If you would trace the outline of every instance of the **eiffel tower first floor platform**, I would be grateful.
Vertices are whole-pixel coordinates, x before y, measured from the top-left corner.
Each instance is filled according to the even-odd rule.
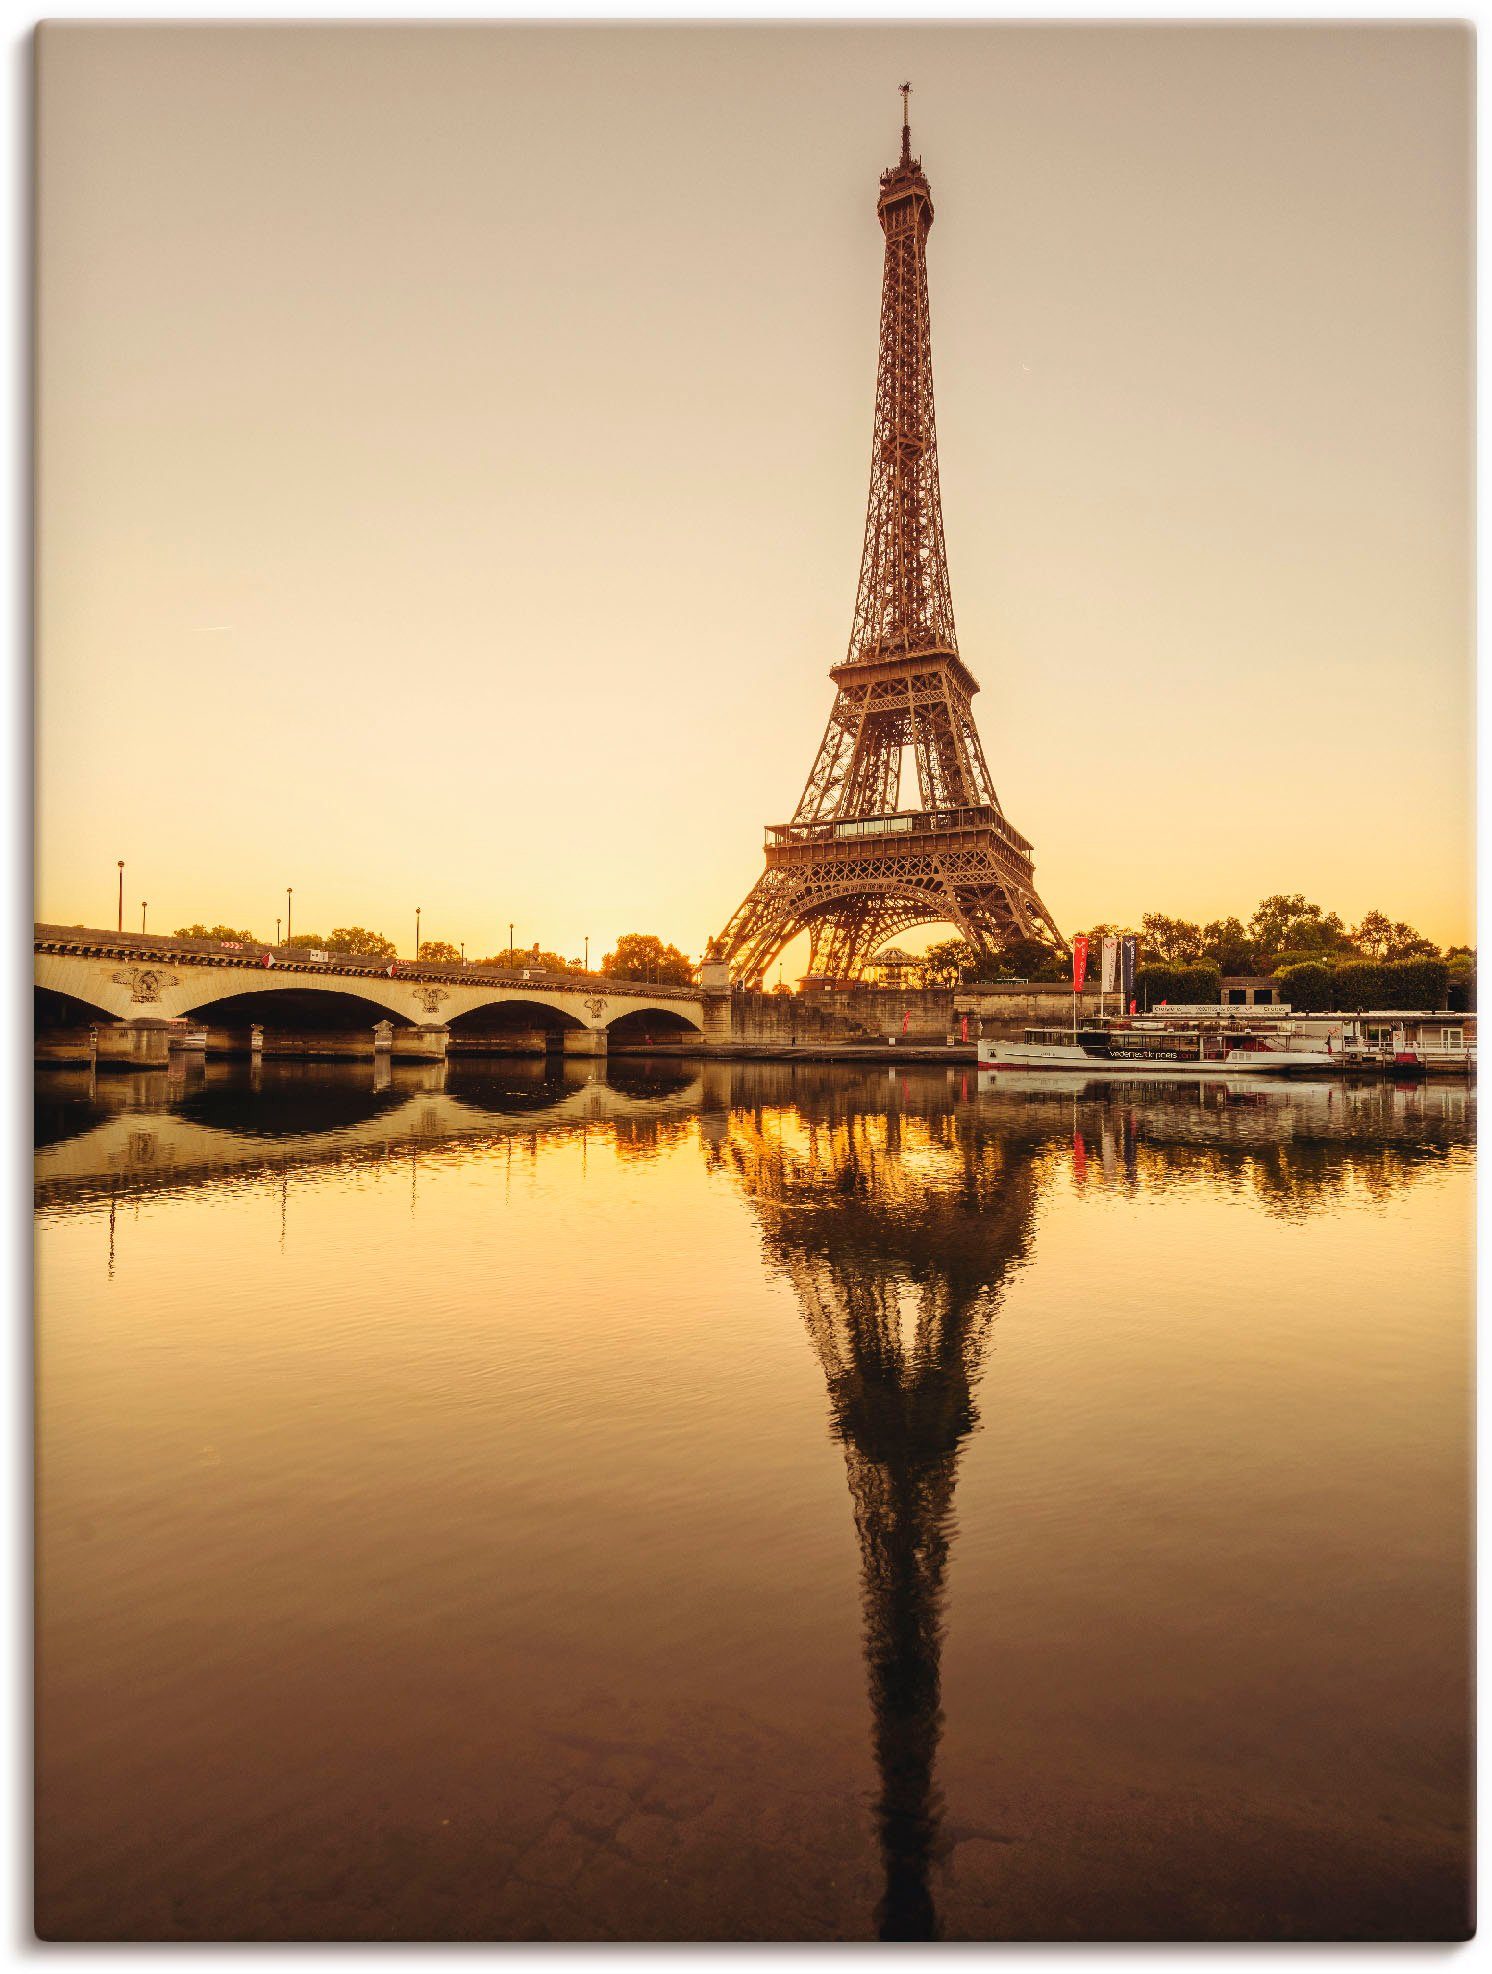
[[[902,812],[864,818],[771,826],[766,833],[766,868],[715,944],[715,953],[739,983],[757,983],[786,944],[805,931],[810,939],[809,973],[836,979],[858,979],[887,940],[913,925],[947,921],[981,954],[996,951],[1015,938],[1036,939],[1065,952],[1067,944],[1036,891],[1029,844],[993,806],[937,811]]]

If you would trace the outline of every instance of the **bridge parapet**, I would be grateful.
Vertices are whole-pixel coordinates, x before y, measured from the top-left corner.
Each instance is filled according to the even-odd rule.
[[[525,987],[547,993],[588,994],[654,1002],[698,1003],[702,989],[693,984],[647,982],[590,972],[557,973],[517,966],[502,969],[398,959],[388,961],[326,948],[326,960],[310,959],[307,950],[256,942],[224,942],[39,923],[34,926],[35,953],[138,961],[144,957],[185,965],[287,969],[298,973],[474,986],[488,984],[516,991]]]

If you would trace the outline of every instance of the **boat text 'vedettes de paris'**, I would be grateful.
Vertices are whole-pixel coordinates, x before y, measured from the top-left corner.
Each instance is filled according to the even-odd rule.
[[[981,1036],[977,1056],[982,1070],[1102,1070],[1105,1074],[1195,1075],[1315,1074],[1344,1067],[1339,1046],[1332,1036],[1293,1022],[1246,1023],[1219,1013],[1216,1017],[1179,1012],[1085,1019],[1071,1027],[1058,1024],[1026,1028],[1019,1037]]]

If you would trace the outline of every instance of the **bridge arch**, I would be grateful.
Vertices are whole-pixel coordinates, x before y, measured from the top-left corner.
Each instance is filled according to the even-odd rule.
[[[71,993],[37,984],[34,988],[34,1024],[37,1031],[70,1030],[87,1027],[101,1021],[115,1021],[118,1015],[100,1001],[80,997]]]
[[[699,1023],[682,1013],[677,1006],[659,1005],[629,1009],[611,1019],[606,1025],[609,1048],[648,1047],[658,1045],[677,1046],[688,1036],[698,1036],[702,1031]]]
[[[450,1017],[447,1025],[453,1035],[510,1034],[541,1029],[558,1033],[583,1030],[587,1025],[580,1017],[541,994],[519,997],[504,993],[481,1001]]]
[[[347,1029],[371,1026],[383,1018],[404,1026],[411,1017],[397,1005],[394,996],[381,991],[381,982],[342,976],[324,986],[317,982],[270,984],[274,976],[265,974],[265,986],[245,987],[237,982],[227,985],[207,971],[200,980],[192,979],[175,1001],[175,1010],[211,1025],[230,1026],[262,1022],[279,1027],[293,1023],[315,1029]]]

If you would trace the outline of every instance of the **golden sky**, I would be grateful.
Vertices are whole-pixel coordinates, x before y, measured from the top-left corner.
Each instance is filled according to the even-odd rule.
[[[938,214],[929,247],[944,512],[960,648],[984,687],[974,706],[1005,810],[1036,847],[1038,885],[1061,926],[1248,912],[1263,893],[1297,889],[1353,919],[1376,905],[1446,942],[1471,935],[1471,30],[1441,26],[50,26],[40,30],[38,141],[39,917],[112,925],[117,857],[126,859],[127,924],[228,920],[268,937],[291,884],[299,929],[365,922],[410,945],[414,922],[481,955],[517,939],[596,958],[619,930],[655,929],[696,955],[760,871],[762,826],[791,814],[823,728],[854,602],[868,472],[881,257],[876,178],[897,152],[901,79]]]

